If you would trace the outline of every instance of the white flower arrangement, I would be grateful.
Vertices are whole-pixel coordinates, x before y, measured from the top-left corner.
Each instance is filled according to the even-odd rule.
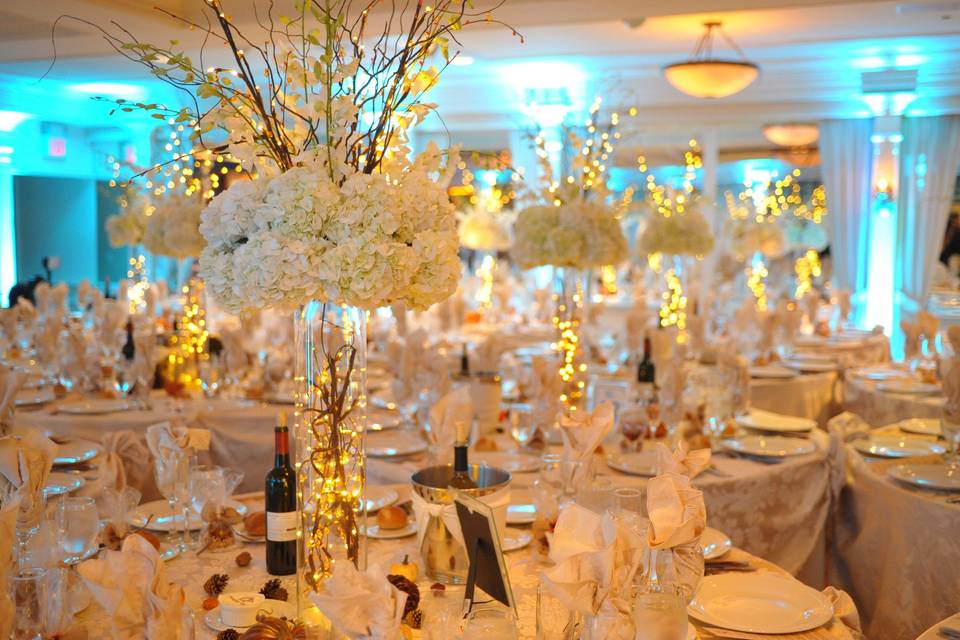
[[[478,205],[471,208],[459,216],[459,236],[461,245],[470,249],[484,251],[507,251],[512,245],[511,227],[516,217],[512,212],[502,211],[491,211],[483,205]]]
[[[628,252],[627,242],[613,209],[600,203],[579,199],[560,206],[545,205],[530,207],[521,211],[514,225],[514,243],[512,254],[522,269],[546,265],[565,267],[588,268],[616,264],[626,259]]]
[[[830,239],[824,224],[820,224],[809,221],[796,220],[786,224],[785,236],[788,249],[795,251],[805,251],[811,248],[822,252],[829,244]]]
[[[205,206],[199,196],[189,196],[179,193],[167,192],[155,207],[151,215],[147,216],[143,244],[147,251],[156,256],[164,256],[180,259],[199,257],[206,243],[199,231],[201,212]]]
[[[116,248],[127,246],[134,246],[143,242],[149,216],[152,214],[154,207],[147,196],[129,186],[118,199],[121,209],[119,213],[109,217],[106,221],[106,229],[111,247]]]
[[[748,259],[755,254],[759,253],[768,258],[780,258],[786,251],[786,240],[783,230],[779,225],[772,221],[757,222],[753,220],[731,220],[726,225],[726,233],[730,241],[730,247],[734,254],[741,260]]]
[[[657,253],[676,255],[704,256],[712,251],[715,243],[709,224],[698,209],[688,207],[681,213],[675,212],[667,216],[656,211],[652,212],[643,231],[638,240],[638,252],[647,255]]]

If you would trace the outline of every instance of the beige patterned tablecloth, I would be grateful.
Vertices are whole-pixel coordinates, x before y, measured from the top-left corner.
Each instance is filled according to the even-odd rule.
[[[842,494],[835,560],[835,581],[847,590],[857,603],[867,636],[872,640],[899,640],[916,637],[929,626],[960,609],[960,504],[947,504],[948,494],[911,488],[886,477],[885,470],[890,464],[863,456],[847,444],[849,481]],[[887,428],[879,433],[898,433],[896,429]]]
[[[843,384],[843,409],[858,415],[873,427],[879,427],[892,424],[908,418],[940,418],[944,399],[941,394],[931,395],[893,393],[880,390],[877,383],[858,376],[855,370],[850,370]]]
[[[789,379],[751,379],[750,388],[750,406],[776,413],[815,420],[821,427],[825,427],[828,420],[839,412],[840,395],[838,390],[840,383],[838,373],[834,372],[803,374]]]

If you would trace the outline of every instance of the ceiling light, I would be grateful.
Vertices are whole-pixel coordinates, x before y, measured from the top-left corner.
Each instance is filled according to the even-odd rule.
[[[748,61],[742,51],[722,30],[720,22],[705,22],[704,26],[706,31],[698,42],[689,60],[665,66],[663,72],[669,83],[682,92],[695,97],[710,98],[723,98],[738,93],[751,84],[759,74],[759,66]],[[723,38],[740,56],[739,60],[713,58],[714,31],[718,32]]]
[[[81,93],[112,98],[121,98],[133,100],[139,100],[143,98],[146,92],[143,87],[129,84],[102,82],[93,82],[89,83],[80,83],[68,85],[71,90]]]
[[[473,57],[460,54],[453,58],[451,62],[452,66],[469,66],[474,64],[475,60]]]
[[[762,130],[765,137],[771,142],[777,145],[787,147],[802,147],[810,145],[816,142],[819,137],[819,131],[816,124],[808,123],[783,123],[765,125]]]

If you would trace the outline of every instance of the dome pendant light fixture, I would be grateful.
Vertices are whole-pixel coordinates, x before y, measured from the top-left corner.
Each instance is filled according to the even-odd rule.
[[[723,31],[721,22],[704,22],[705,32],[698,42],[689,60],[668,65],[662,70],[668,82],[677,89],[690,96],[702,98],[723,98],[740,92],[752,83],[759,74],[759,67],[747,60],[743,52]],[[713,58],[713,48],[716,32],[741,56],[739,60]]]

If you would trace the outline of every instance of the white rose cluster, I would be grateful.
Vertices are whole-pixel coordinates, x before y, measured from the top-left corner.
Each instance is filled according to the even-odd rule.
[[[461,215],[459,223],[459,235],[461,245],[470,249],[482,251],[505,251],[509,249],[512,243],[510,224],[513,220],[513,216],[508,212],[502,211],[494,212],[489,210],[483,205],[476,205]]]
[[[205,243],[199,229],[201,212],[203,208],[203,201],[197,196],[189,196],[179,193],[167,192],[157,204],[153,212],[147,219],[143,240],[144,246],[152,255],[172,257],[179,259],[199,257]]]
[[[106,220],[106,229],[111,247],[117,248],[138,245],[143,241],[148,219],[153,210],[153,206],[148,197],[128,186],[125,192],[118,200],[122,205],[121,211]]]
[[[514,225],[514,245],[511,253],[522,269],[546,265],[585,268],[616,264],[626,259],[628,251],[627,242],[620,224],[611,208],[597,202],[578,200],[558,207],[546,205],[527,208],[520,213]]]
[[[642,254],[665,253],[663,254],[702,256],[712,252],[714,245],[714,237],[706,220],[698,209],[688,209],[682,213],[675,213],[668,217],[654,211],[638,240],[638,251]]]
[[[235,312],[255,308],[291,309],[310,300],[374,309],[398,301],[422,310],[452,294],[460,277],[456,217],[445,188],[449,175],[440,171],[441,152],[433,144],[397,177],[354,172],[347,174],[341,185],[331,180],[321,155],[303,158],[300,165],[269,180],[238,183],[214,198],[203,212],[199,229],[207,243],[200,260],[200,269],[209,290],[225,308]],[[456,160],[450,160],[446,167],[456,166]]]
[[[780,258],[786,250],[786,237],[780,226],[772,222],[758,222],[751,220],[731,221],[727,224],[727,233],[730,238],[731,250],[741,259],[748,259],[756,253],[760,253],[769,258]]]

